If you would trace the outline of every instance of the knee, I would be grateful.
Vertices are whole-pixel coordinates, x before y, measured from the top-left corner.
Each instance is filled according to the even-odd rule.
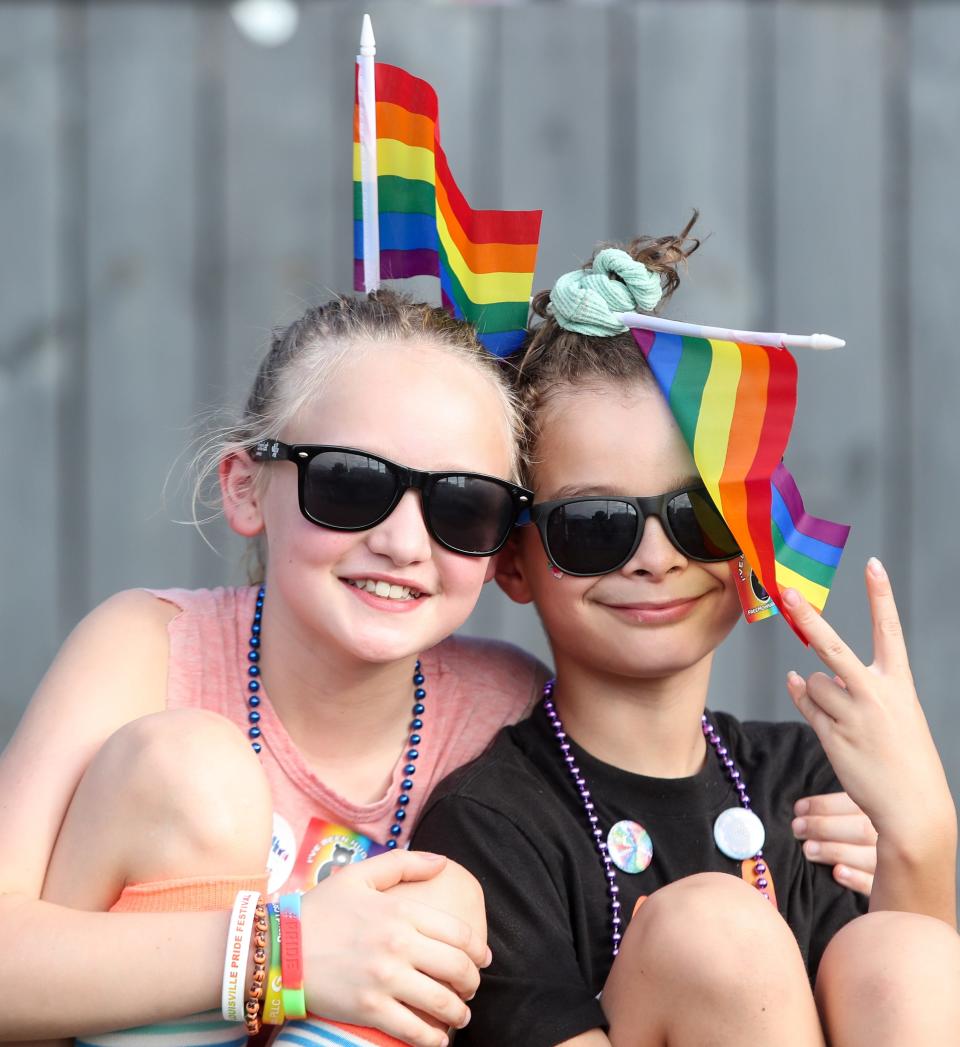
[[[172,867],[188,857],[202,863],[207,856],[222,863],[225,858],[255,870],[263,864],[270,840],[272,805],[269,788],[258,760],[240,730],[223,717],[205,710],[173,710],[143,717],[124,726],[109,739],[88,772],[117,794],[130,812],[138,846],[148,839],[153,854],[166,854]]]
[[[960,938],[954,929],[938,919],[917,914],[889,911],[872,913],[850,922],[836,934],[826,949],[818,971],[816,992],[819,1005],[828,1010],[841,1006],[847,1010],[855,1000],[863,1009],[902,1009],[925,999],[932,986],[939,985],[960,985]],[[958,1002],[957,1013],[960,1022],[960,1006]]]
[[[665,976],[680,979],[687,984],[698,983],[716,992],[736,994],[752,985],[755,990],[759,981],[807,984],[801,956],[789,927],[776,910],[756,889],[730,874],[704,873],[676,881],[651,895],[633,917],[624,938],[622,952],[649,968],[654,961],[662,968],[665,961],[671,969]],[[734,961],[736,957],[752,957],[748,979],[741,964]]]
[[[697,939],[701,941],[715,939],[727,941],[757,934],[778,934],[785,925],[774,907],[760,895],[757,890],[736,877],[721,873],[703,873],[684,878],[659,889],[647,899],[631,921],[629,931],[635,936],[640,927],[645,938],[656,938],[662,942],[674,936],[681,927],[685,930],[685,939],[690,939],[689,928],[698,927]]]

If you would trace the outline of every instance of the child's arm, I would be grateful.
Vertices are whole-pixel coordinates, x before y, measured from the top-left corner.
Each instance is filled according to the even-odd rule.
[[[789,589],[783,596],[795,622],[834,677],[817,672],[805,680],[796,673],[788,674],[788,690],[796,706],[815,730],[841,784],[870,818],[878,833],[876,870],[870,910],[895,909],[934,916],[956,925],[956,813],[946,778],[915,691],[903,635],[889,580],[880,562],[872,559],[865,575],[873,625],[875,659],[866,667],[827,623],[800,595]]]

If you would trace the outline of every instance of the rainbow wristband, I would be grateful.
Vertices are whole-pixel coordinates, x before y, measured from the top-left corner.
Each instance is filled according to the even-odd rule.
[[[287,1019],[301,1019],[306,1017],[306,1008],[303,984],[303,968],[301,922],[301,898],[299,893],[281,894],[279,901],[280,946],[283,1008]]]
[[[282,1025],[285,1019],[285,1013],[283,1005],[279,909],[276,903],[270,903],[268,907],[270,956],[262,1018],[263,1024]]]

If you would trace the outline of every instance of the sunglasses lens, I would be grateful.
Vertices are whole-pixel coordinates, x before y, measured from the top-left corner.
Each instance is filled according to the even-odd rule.
[[[316,454],[309,462],[304,483],[304,507],[312,520],[334,528],[361,529],[370,526],[381,518],[392,505],[397,489],[396,478],[385,462],[359,452],[332,450]]]
[[[614,570],[627,559],[637,537],[638,517],[636,509],[625,501],[598,498],[566,503],[550,512],[546,528],[549,551],[559,569],[572,574],[597,575]]]
[[[516,512],[513,499],[508,489],[495,481],[481,477],[455,474],[439,477],[430,489],[428,511],[430,525],[436,537],[449,548],[463,553],[488,554],[499,548],[506,538],[515,522]]]
[[[704,562],[727,560],[737,555],[740,551],[737,543],[710,497],[705,490],[693,490],[678,495],[668,502],[667,514],[674,537],[684,553],[692,559]]]

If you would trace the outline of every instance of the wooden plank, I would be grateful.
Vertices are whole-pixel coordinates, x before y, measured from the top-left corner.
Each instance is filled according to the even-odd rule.
[[[484,74],[477,101],[474,132],[488,158],[484,196],[478,205],[511,208],[543,208],[544,213],[534,290],[550,286],[558,275],[580,263],[596,241],[611,236],[606,198],[610,135],[604,116],[609,86],[603,74],[608,38],[608,12],[565,6],[561,14],[536,7],[501,10],[492,24],[496,35],[484,47]],[[465,631],[509,640],[550,661],[548,646],[532,605],[516,605],[488,584]]]
[[[578,265],[596,242],[613,236],[606,198],[611,129],[606,113],[609,85],[603,70],[608,41],[608,12],[594,8],[564,7],[562,15],[546,14],[544,7],[520,7],[502,12],[499,71],[489,89],[497,93],[502,130],[500,134],[501,207],[543,207],[544,213],[535,287],[548,287],[562,273]]]
[[[345,6],[305,5],[296,35],[280,48],[264,48],[247,39],[225,16],[223,170],[225,219],[222,257],[224,346],[221,374],[211,374],[204,384],[206,402],[237,408],[244,402],[258,364],[270,346],[271,332],[297,318],[307,307],[327,300],[333,292],[352,290],[352,210],[351,165],[353,70],[359,32],[359,17],[347,17]],[[204,582],[244,582],[241,560],[243,545],[221,521],[208,529],[215,546],[225,553],[224,559],[204,556],[198,571]]]
[[[751,327],[764,317],[763,269],[753,252],[751,211],[762,188],[756,184],[765,174],[750,161],[751,147],[759,130],[750,124],[752,94],[762,87],[763,53],[751,54],[755,24],[765,17],[751,4],[695,1],[679,5],[641,3],[634,12],[635,94],[631,107],[617,114],[616,127],[634,124],[634,156],[622,174],[621,195],[634,194],[638,228],[618,231],[620,237],[641,233],[657,236],[679,231],[695,207],[702,213],[695,231],[706,240],[691,260],[676,298],[665,307],[665,315],[706,323]],[[718,652],[711,680],[709,704],[741,716],[756,715],[760,698],[769,690],[757,662],[778,625],[740,623]],[[683,55],[683,72],[678,75],[677,56]]]
[[[680,230],[695,207],[702,211],[696,232],[708,239],[693,258],[676,300],[666,311],[667,315],[738,327],[753,325],[762,314],[757,270],[750,239],[754,165],[750,157],[753,130],[749,125],[751,93],[762,87],[750,73],[758,67],[754,56],[749,53],[754,5],[740,2],[718,4],[704,0],[681,4],[640,4],[635,14],[636,64],[636,93],[631,110],[618,114],[617,126],[632,120],[635,124],[636,153],[625,175],[624,194],[632,191],[636,198],[640,229],[618,231],[619,237],[637,232],[659,236]],[[679,54],[684,72],[677,70]]]
[[[308,305],[352,288],[352,116],[354,63],[361,21],[352,6],[307,5],[297,35],[281,49],[262,49],[232,30],[227,36],[227,231],[228,269],[227,307],[232,395],[243,396],[253,366],[267,345],[271,327],[291,321]],[[440,94],[443,140],[452,166],[466,193],[470,188],[470,129],[458,118],[475,84],[469,73],[475,19],[468,12],[399,10],[393,4],[371,5],[381,60],[401,65],[432,82]],[[301,99],[301,104],[278,104],[278,99]]]
[[[4,553],[6,598],[0,602],[0,631],[6,656],[0,707],[0,750],[4,746],[30,696],[62,639],[59,606],[58,405],[66,350],[61,312],[59,255],[61,216],[59,159],[61,104],[58,62],[60,42],[56,3],[36,3],[29,5],[6,5],[0,12],[0,71],[4,100],[0,116],[0,227],[3,231],[3,250],[0,254],[0,316],[4,319],[0,346],[0,440],[6,452],[0,456],[0,489],[3,493],[0,515],[0,545]]]
[[[164,480],[182,449],[194,408],[193,377],[194,353],[204,349],[194,344],[194,123],[195,14],[189,6],[154,2],[126,6],[105,2],[89,7],[89,195],[88,199],[89,453],[91,600],[128,586],[189,584],[192,536],[187,528],[174,526],[163,501]]]
[[[960,360],[956,348],[956,277],[960,269],[960,224],[955,203],[960,150],[956,132],[960,122],[960,60],[955,43],[960,36],[960,8],[949,4],[916,4],[909,24],[911,86],[909,96],[910,137],[909,254],[896,260],[903,283],[909,287],[909,338],[905,355],[909,369],[902,386],[896,373],[888,379],[908,396],[913,424],[908,475],[896,478],[900,511],[910,519],[910,549],[891,548],[888,558],[895,565],[904,558],[909,561],[908,589],[912,612],[909,635],[912,666],[923,705],[957,799],[960,804],[960,731],[956,714],[957,593],[960,589],[960,558],[956,550],[956,522],[960,515],[960,493],[955,442],[956,392],[960,385]]]
[[[884,81],[886,37],[883,5],[777,5],[775,21],[773,94],[776,132],[772,157],[766,158],[773,178],[773,289],[769,320],[778,330],[825,331],[847,339],[847,349],[830,354],[800,353],[799,408],[787,459],[812,514],[854,525],[826,612],[827,618],[856,650],[870,657],[870,624],[865,605],[862,571],[868,556],[884,552],[890,485],[898,481],[885,467],[887,354],[890,348],[883,320],[886,298],[895,291],[887,281],[885,209],[889,168]],[[822,667],[785,628],[779,628],[765,667],[769,673],[765,715],[778,719],[794,712],[782,682],[790,667],[806,672]],[[895,576],[902,579],[906,563],[898,559],[892,565]]]

